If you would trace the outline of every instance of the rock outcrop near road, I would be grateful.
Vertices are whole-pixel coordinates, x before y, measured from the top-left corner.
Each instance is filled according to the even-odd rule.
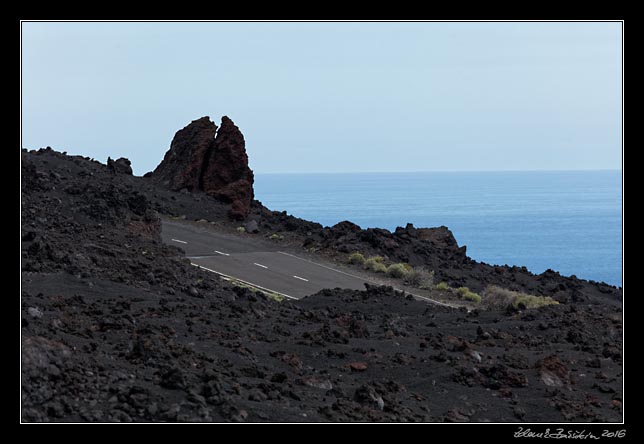
[[[192,122],[187,126],[176,133],[164,158],[151,175],[154,180],[174,190],[201,191],[223,202],[231,204],[229,215],[232,219],[242,220],[248,216],[254,196],[253,186],[254,176],[248,165],[248,161],[243,134],[230,118],[223,116],[220,128],[206,116]]]

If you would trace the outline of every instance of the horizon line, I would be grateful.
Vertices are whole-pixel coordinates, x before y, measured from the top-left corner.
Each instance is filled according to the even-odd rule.
[[[489,170],[419,170],[397,171],[321,171],[299,172],[263,172],[253,171],[257,175],[294,175],[317,174],[398,174],[421,173],[496,173],[519,172],[590,172],[613,171],[623,172],[623,168],[590,168],[586,169],[511,169]]]

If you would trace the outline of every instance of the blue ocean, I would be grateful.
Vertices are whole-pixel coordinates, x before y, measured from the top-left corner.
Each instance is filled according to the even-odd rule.
[[[476,260],[492,264],[525,266],[536,274],[550,268],[561,273],[622,286],[622,172],[615,170],[600,171],[459,172],[379,173],[305,174],[256,174],[255,197],[269,208],[329,226],[343,220],[350,220],[363,228],[378,227],[392,230],[409,222],[418,227],[449,226],[460,245],[466,245],[468,255]]]

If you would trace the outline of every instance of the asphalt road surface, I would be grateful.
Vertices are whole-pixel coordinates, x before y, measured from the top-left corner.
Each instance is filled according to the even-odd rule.
[[[248,283],[254,286],[279,293],[288,298],[298,299],[315,293],[325,288],[346,288],[363,290],[366,280],[332,268],[323,264],[316,263],[279,250],[280,248],[261,239],[246,238],[218,233],[214,233],[206,228],[178,221],[162,220],[162,237],[164,242],[182,248],[192,263],[210,271]]]

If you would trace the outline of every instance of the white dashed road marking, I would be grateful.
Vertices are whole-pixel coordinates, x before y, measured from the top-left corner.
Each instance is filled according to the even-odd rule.
[[[180,243],[187,244],[187,242],[185,241],[180,240],[176,239],[170,239],[173,241]]]
[[[296,276],[294,275],[293,277],[300,280],[308,282],[308,279],[302,278],[298,276]]]
[[[268,267],[264,265],[258,263],[254,263],[254,265],[264,268],[266,268],[267,270]]]
[[[278,251],[278,253],[285,255],[307,262],[330,270],[353,277],[364,281],[369,282],[368,280],[358,276],[330,267],[314,262],[310,260],[299,257],[282,251]],[[459,308],[456,306],[438,301],[427,297],[418,295],[408,292],[406,293],[411,295],[424,300],[431,303],[452,308]],[[396,291],[402,291],[398,289],[394,288]],[[301,278],[294,276],[299,279]]]
[[[230,256],[230,254],[221,252],[216,250],[214,252],[219,254],[222,255],[226,256]]]

